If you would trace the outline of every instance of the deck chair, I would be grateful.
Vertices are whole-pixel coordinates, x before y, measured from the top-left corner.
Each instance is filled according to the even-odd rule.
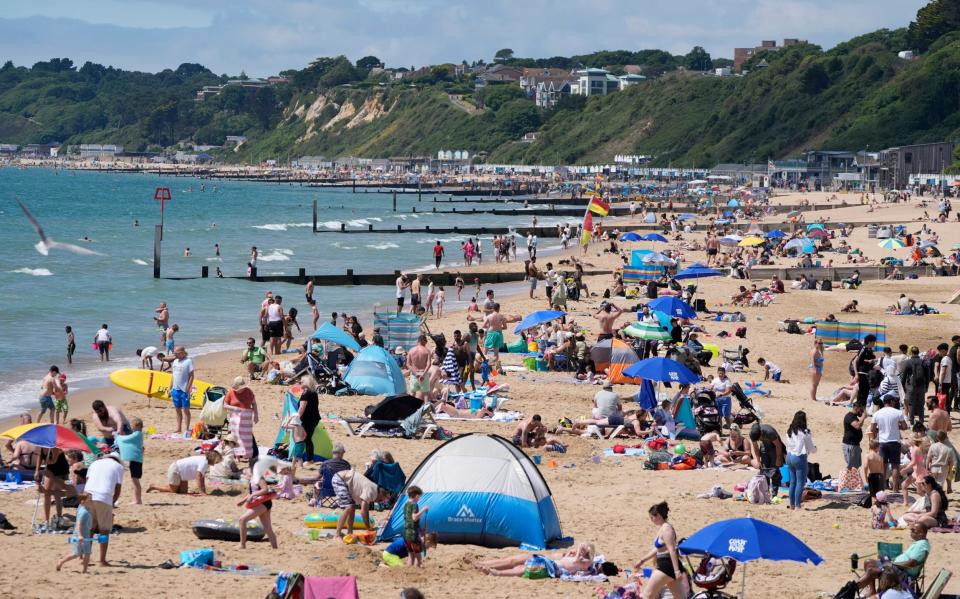
[[[350,436],[362,437],[366,435],[374,435],[378,433],[390,435],[402,436],[408,438],[426,438],[437,430],[438,426],[432,416],[433,405],[427,403],[409,416],[398,420],[378,420],[366,418],[347,418],[341,419],[341,425]],[[352,425],[362,424],[358,431],[354,433]]]
[[[920,596],[920,599],[939,599],[941,596],[952,575],[951,571],[944,569],[940,569],[936,576],[926,588]]]
[[[316,500],[316,507],[325,507],[334,509],[338,508],[335,492],[332,486],[332,479],[333,473],[323,465],[321,465],[321,471],[320,486]]]
[[[735,350],[731,349],[724,349],[722,352],[722,363],[729,365],[733,372],[742,372],[746,370],[745,362],[742,350],[742,347]]]

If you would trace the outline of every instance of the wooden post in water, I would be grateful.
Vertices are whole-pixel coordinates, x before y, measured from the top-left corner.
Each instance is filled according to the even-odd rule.
[[[392,204],[393,212],[397,212],[397,192],[395,189],[392,194]]]
[[[209,266],[205,265],[204,264],[201,268],[201,278],[208,278],[209,274]]]
[[[153,270],[153,276],[156,280],[160,278],[161,260],[161,251],[162,229],[161,225],[155,225],[155,242],[154,247]]]
[[[356,193],[356,180],[355,177],[352,181],[352,193]]]
[[[313,201],[312,222],[313,232],[317,234],[317,201],[315,198]]]

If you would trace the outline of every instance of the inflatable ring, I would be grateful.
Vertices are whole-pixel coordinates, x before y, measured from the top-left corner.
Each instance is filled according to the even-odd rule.
[[[304,517],[304,525],[309,528],[326,529],[336,528],[339,517],[336,513],[327,514],[319,513],[311,513]],[[367,527],[358,513],[354,519],[354,530],[365,530]],[[370,518],[371,528],[376,528],[376,524],[372,515]]]

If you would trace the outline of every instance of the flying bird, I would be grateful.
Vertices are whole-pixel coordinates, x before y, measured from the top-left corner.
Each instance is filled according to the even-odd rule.
[[[104,255],[98,252],[72,244],[58,242],[46,236],[40,224],[19,199],[17,202],[35,229],[41,240],[34,246],[37,251],[44,256],[48,255],[51,249],[57,249],[64,250],[83,255]]]

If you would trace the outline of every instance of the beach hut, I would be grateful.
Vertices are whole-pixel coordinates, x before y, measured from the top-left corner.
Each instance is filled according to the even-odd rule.
[[[423,460],[407,481],[406,486],[378,537],[378,541],[388,541],[402,535],[407,488],[416,485],[424,492],[418,504],[422,508],[429,505],[428,532],[438,533],[440,544],[471,544],[494,548],[522,546],[533,549],[542,549],[550,542],[562,538],[560,522],[549,487],[536,466],[527,455],[505,438],[495,435],[473,433],[459,436],[438,447]]]
[[[310,461],[331,459],[332,455],[332,442],[322,422],[316,427],[312,436],[314,455],[306,458]],[[296,414],[299,406],[299,399],[289,390],[284,393],[283,407],[280,423],[285,422],[286,418],[292,414]],[[274,445],[283,444],[292,445],[289,431],[280,427]]]
[[[358,353],[350,365],[344,379],[347,384],[359,393],[367,395],[385,395],[389,396],[402,395],[406,393],[406,384],[401,370],[394,357],[382,347],[375,345],[369,345]]]

